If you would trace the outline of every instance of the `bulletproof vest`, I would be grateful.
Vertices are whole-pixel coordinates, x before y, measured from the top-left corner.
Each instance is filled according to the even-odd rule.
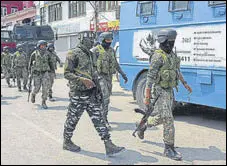
[[[49,71],[50,69],[48,58],[49,58],[47,54],[48,53],[44,53],[44,55],[40,55],[40,53],[37,49],[35,52],[35,61],[34,70],[37,71],[41,71],[39,72],[44,71]]]
[[[166,55],[166,54],[163,50],[159,49],[160,50],[156,50],[155,52],[161,55],[163,59],[164,63],[160,70],[158,74],[158,84],[163,88],[170,88],[177,87],[179,78],[178,73],[177,75],[177,70],[179,70],[180,66],[180,58],[173,54],[172,53],[172,57]]]
[[[8,53],[3,52],[1,56],[3,56],[2,60],[3,60],[2,64],[7,66],[10,67],[11,67],[12,59],[11,55],[12,54]]]
[[[56,53],[55,52],[51,52],[49,51],[51,55],[51,60],[54,65],[55,69],[57,69],[57,60]]]
[[[15,54],[16,55],[15,60],[15,65],[18,66],[26,66],[27,64],[26,56],[24,52],[22,53],[21,54],[18,50]]]
[[[97,63],[97,67],[100,71],[98,72],[110,75],[114,74],[116,71],[116,66],[115,61],[114,52],[111,48],[106,51],[105,50],[101,45],[98,45],[97,47],[99,54],[98,59],[97,61],[102,63]]]

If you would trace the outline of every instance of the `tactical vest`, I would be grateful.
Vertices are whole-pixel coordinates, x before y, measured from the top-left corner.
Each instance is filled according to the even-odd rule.
[[[45,53],[44,55],[40,55],[40,53],[37,49],[35,52],[35,61],[34,70],[37,71],[43,72],[44,71],[49,71],[50,69],[49,62],[48,58],[49,59],[48,55]]]
[[[115,73],[116,71],[116,66],[114,57],[114,53],[111,49],[111,53],[107,51],[105,51],[105,49],[100,45],[97,46],[97,47],[99,54],[97,62],[98,62],[97,66],[101,71],[99,72],[106,74],[111,75]]]
[[[23,53],[21,54],[18,50],[15,54],[16,55],[15,60],[15,65],[18,66],[26,66],[27,64],[26,56],[22,54],[25,54]]]
[[[3,57],[2,61],[3,60],[2,64],[7,66],[10,67],[12,62],[12,58],[10,54],[8,52],[8,54],[4,52],[3,52],[1,56],[3,56]]]
[[[177,74],[180,67],[180,58],[175,55],[174,55],[171,57],[167,56],[165,52],[159,49],[160,50],[156,50],[155,52],[161,55],[163,59],[164,63],[165,64],[161,67],[159,72],[158,75],[159,76],[158,83],[162,88],[170,88],[177,87],[179,78],[178,74]]]

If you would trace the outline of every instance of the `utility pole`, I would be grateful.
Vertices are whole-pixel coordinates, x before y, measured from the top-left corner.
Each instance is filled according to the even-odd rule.
[[[94,21],[95,19],[94,23],[94,27],[96,35],[96,39],[97,38],[97,34],[99,21],[98,19],[99,9],[99,4],[98,6],[99,1],[88,1],[93,8],[94,10]]]

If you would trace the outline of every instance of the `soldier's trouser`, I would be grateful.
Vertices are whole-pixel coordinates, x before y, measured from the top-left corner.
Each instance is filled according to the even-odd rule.
[[[110,90],[110,86],[109,82],[102,78],[100,81],[101,90],[103,95],[103,108],[102,112],[103,111],[102,113],[105,119],[106,120],[107,120],[108,110],[108,106],[110,102],[110,95],[111,91]]]
[[[21,75],[23,79],[23,86],[26,86],[28,81],[28,72],[26,67],[16,67],[16,72],[17,84],[18,88],[21,88]]]
[[[50,87],[48,93],[50,97],[51,94],[51,97],[53,92],[52,89],[54,82],[55,76],[55,72],[51,72],[49,73],[50,81],[50,85],[49,83]]]
[[[76,95],[72,97],[70,97],[70,103],[68,107],[67,119],[66,120],[64,126],[64,134],[63,132],[64,139],[71,139],[71,138],[73,135],[73,131],[74,131],[77,124],[85,109],[87,111],[93,123],[95,128],[102,140],[108,140],[110,137],[110,135],[104,121],[101,111],[101,103],[94,100],[91,98],[93,97],[91,93],[89,94]]]
[[[9,67],[3,66],[3,71],[5,78],[6,81],[9,86],[10,83],[10,77],[11,69]]]
[[[157,88],[156,90],[160,95],[155,105],[154,109],[154,113],[157,112],[157,114],[153,117],[148,118],[148,126],[156,126],[162,124],[163,124],[163,140],[165,144],[174,144],[175,129],[174,126],[174,119],[172,114],[173,96],[173,91],[166,91],[158,87]]]
[[[49,74],[46,70],[46,72],[42,72],[38,73],[38,74],[34,72],[33,74],[34,82],[34,88],[32,93],[35,95],[38,93],[42,85],[42,100],[47,100],[48,93],[49,87]]]

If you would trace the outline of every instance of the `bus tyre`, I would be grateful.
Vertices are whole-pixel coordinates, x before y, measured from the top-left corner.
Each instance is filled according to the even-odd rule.
[[[143,75],[143,76],[139,81],[137,85],[136,92],[136,97],[137,103],[141,109],[145,109],[144,98],[145,94],[146,80],[146,75]]]

